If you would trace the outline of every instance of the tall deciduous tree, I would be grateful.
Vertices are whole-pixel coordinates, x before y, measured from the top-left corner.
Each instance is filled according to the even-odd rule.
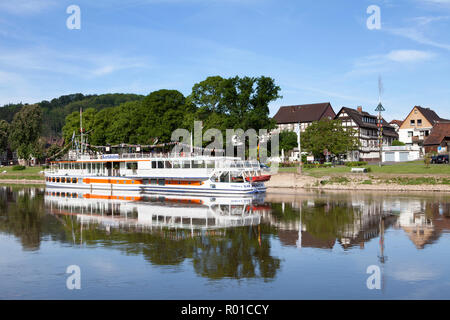
[[[38,105],[32,105],[30,106],[25,106],[17,113],[15,115],[11,124],[11,130],[9,140],[10,145],[13,150],[17,151],[19,157],[29,161],[30,158],[36,150],[42,127],[42,111]]]
[[[325,150],[336,156],[345,154],[350,151],[358,149],[359,145],[359,140],[354,129],[347,127],[343,127],[339,120],[323,120],[312,123],[301,135],[301,145],[302,151],[310,152],[317,157],[323,157]]]
[[[166,90],[164,89],[150,93],[142,102],[138,115],[141,119],[141,124],[137,131],[138,142],[143,144],[148,143],[154,138],[158,138],[160,142],[167,142],[171,141],[171,136],[173,131],[181,127],[186,113],[190,111],[183,94],[176,90]]]
[[[279,137],[279,150],[284,149],[285,151],[289,151],[294,149],[294,148],[298,147],[298,137],[296,133],[291,131],[283,130],[285,131],[280,132]]]
[[[188,97],[188,101],[192,103],[198,108],[194,118],[203,121],[205,129],[216,128],[221,130],[238,128],[246,130],[251,128],[257,130],[264,128],[271,129],[275,127],[275,123],[269,116],[269,103],[276,100],[281,97],[279,93],[281,89],[277,86],[272,78],[262,76],[258,78],[250,77],[235,77],[226,79],[219,76],[214,76],[194,85],[191,95]]]
[[[1,120],[0,123],[0,153],[2,153],[6,151],[8,144],[8,138],[10,130],[10,126],[8,122],[4,120]]]
[[[62,130],[63,130],[63,135],[65,143],[69,143],[72,138],[74,132],[76,135],[80,135],[80,111],[75,111],[67,116],[66,119],[65,125]],[[94,127],[94,122],[97,111],[93,108],[89,108],[82,111],[82,118],[83,132],[86,133],[92,131]]]

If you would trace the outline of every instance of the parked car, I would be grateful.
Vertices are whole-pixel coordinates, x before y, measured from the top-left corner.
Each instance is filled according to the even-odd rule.
[[[448,154],[444,154],[442,155],[438,155],[436,161],[436,163],[441,164],[441,163],[448,164],[449,162],[449,156]]]
[[[444,154],[440,155],[432,156],[431,161],[431,163],[438,164],[448,164],[449,162],[449,155],[447,154]]]

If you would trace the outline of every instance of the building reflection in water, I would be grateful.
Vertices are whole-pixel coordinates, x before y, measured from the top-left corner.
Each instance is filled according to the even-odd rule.
[[[373,195],[365,193],[329,193],[319,194],[306,193],[308,194],[288,195],[271,194],[265,199],[272,204],[272,211],[263,214],[263,223],[268,223],[277,227],[279,240],[285,245],[289,246],[331,249],[337,244],[346,249],[357,247],[364,248],[365,243],[375,238],[379,238],[379,260],[382,264],[386,259],[384,233],[390,228],[400,228],[404,230],[418,249],[423,249],[426,244],[430,244],[437,240],[442,233],[449,232],[450,228],[450,204],[447,197],[445,201],[433,198],[422,198],[399,196]]]
[[[417,200],[412,201],[394,201],[393,206],[399,213],[399,218],[396,226],[404,230],[418,249],[423,249],[426,245],[434,243],[438,239],[439,239],[442,233],[448,233],[450,229],[450,203],[446,202]]]

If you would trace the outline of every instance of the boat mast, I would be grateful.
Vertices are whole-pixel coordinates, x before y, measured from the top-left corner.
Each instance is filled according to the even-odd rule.
[[[80,153],[83,154],[83,134],[82,117],[82,107],[80,107],[80,126],[81,140]]]

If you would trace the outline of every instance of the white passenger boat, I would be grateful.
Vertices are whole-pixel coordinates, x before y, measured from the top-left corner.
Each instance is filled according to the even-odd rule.
[[[46,185],[50,187],[77,188],[96,190],[121,190],[140,191],[152,193],[161,193],[218,194],[223,195],[248,194],[262,192],[266,190],[264,182],[270,180],[270,175],[262,170],[258,161],[244,161],[239,158],[196,155],[192,153],[184,154],[128,153],[124,154],[100,154],[82,155],[70,160],[52,162],[50,168],[45,173]]]

